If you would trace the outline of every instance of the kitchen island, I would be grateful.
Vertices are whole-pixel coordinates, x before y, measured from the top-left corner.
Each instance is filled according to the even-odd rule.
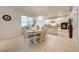
[[[58,28],[61,26],[56,24],[50,23],[52,24],[48,24],[44,26],[45,32],[46,34],[50,34],[57,35],[58,33]]]

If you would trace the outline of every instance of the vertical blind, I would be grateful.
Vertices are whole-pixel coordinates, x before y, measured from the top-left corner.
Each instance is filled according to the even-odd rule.
[[[32,26],[33,20],[34,22],[33,18],[25,16],[21,16],[21,24],[22,28],[24,26]],[[36,19],[35,22],[36,25],[40,27],[39,28],[43,27],[44,25],[44,20]]]
[[[21,16],[21,24],[22,28],[24,26],[32,26],[32,24],[33,18],[25,16]]]

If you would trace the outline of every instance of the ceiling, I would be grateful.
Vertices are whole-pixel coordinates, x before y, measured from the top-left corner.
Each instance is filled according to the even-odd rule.
[[[60,16],[64,16],[70,13],[71,9],[71,7],[69,6],[14,6],[16,7],[12,7],[19,11],[24,13],[28,16],[34,17],[35,16],[42,16],[53,17]]]

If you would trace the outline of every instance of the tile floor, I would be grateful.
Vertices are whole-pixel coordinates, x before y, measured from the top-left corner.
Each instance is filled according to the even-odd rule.
[[[19,37],[11,38],[11,39],[4,39],[4,40],[0,40],[0,50],[1,52],[64,52],[65,51],[65,52],[79,52],[79,48],[77,48],[77,45],[75,43],[73,39],[69,39],[68,36],[62,34],[62,35],[61,34],[58,34],[58,35],[52,35],[52,34],[48,34],[46,35],[46,39],[43,42],[40,42],[35,44],[34,43],[32,43],[29,40],[24,40],[24,36],[18,36]],[[63,36],[62,35],[63,35]]]

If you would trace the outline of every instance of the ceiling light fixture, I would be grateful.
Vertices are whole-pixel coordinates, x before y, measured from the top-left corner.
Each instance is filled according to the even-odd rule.
[[[42,20],[43,18],[43,16],[38,16],[37,19]]]

